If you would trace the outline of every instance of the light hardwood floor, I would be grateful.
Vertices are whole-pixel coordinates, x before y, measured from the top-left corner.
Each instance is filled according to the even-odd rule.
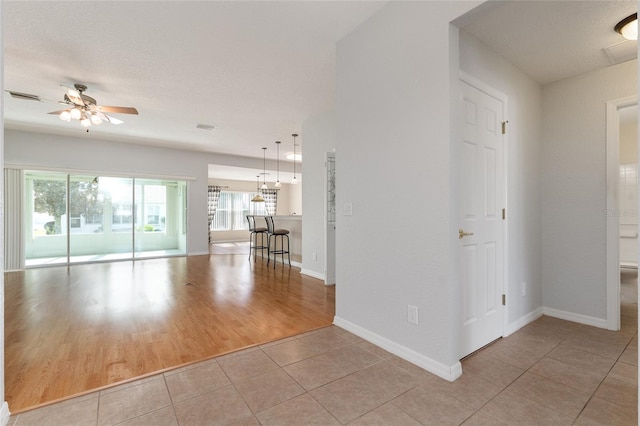
[[[286,266],[267,267],[266,261],[249,262],[246,254],[224,254],[137,261],[55,267],[5,273],[5,391],[10,410],[15,413],[46,403],[208,358],[246,347],[256,345],[330,325],[335,311],[335,287],[326,287],[321,281],[300,275],[299,269]]]

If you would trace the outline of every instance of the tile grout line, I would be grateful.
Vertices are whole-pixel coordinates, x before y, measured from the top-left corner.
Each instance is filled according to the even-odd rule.
[[[554,380],[530,371],[532,368],[544,359],[554,350],[567,340],[565,337],[560,342],[556,344],[543,355],[532,365],[527,368],[511,382],[493,397],[486,402],[462,423],[466,422],[483,408],[502,394],[520,378],[528,372],[544,379],[550,380],[556,383],[563,384]],[[521,397],[530,402],[565,416],[570,417],[565,414],[556,410],[556,409],[543,405],[524,396]],[[587,404],[586,402],[580,413],[573,420],[573,424],[575,422],[584,408]],[[576,332],[582,328],[582,326],[573,331],[570,335],[575,335]],[[548,326],[557,331],[563,331],[559,328]],[[509,419],[499,418],[502,420],[509,422]]]
[[[605,375],[599,384],[596,388],[580,411],[580,412],[574,421],[574,424],[580,416],[584,411],[588,405],[593,399],[598,397],[594,394],[596,394],[598,389],[600,388],[618,362],[625,364],[624,362],[620,361],[620,359],[638,333],[637,331],[636,331],[623,350],[613,363],[609,370]],[[617,406],[621,406],[614,401],[607,401],[614,404]]]
[[[98,391],[98,398],[96,412],[96,426],[98,426],[99,425],[100,415],[99,416],[100,411],[100,407],[102,396],[100,391]]]
[[[267,410],[299,397],[303,395],[307,395],[313,400],[321,407],[332,417],[340,424],[342,424],[334,415],[330,410],[329,410],[319,401],[312,395],[310,390],[308,390],[292,376],[285,370],[285,367],[290,366],[321,355],[327,353],[326,351],[320,354],[291,363],[284,366],[280,366],[269,354],[264,351],[262,352],[273,362],[277,365],[280,370],[281,370],[297,384],[304,392],[289,399],[285,401],[279,403],[274,406],[264,410],[261,412],[267,411]],[[315,330],[305,336],[306,337],[311,337],[315,334],[320,330]],[[257,414],[253,414],[261,425],[263,423],[257,418]],[[353,344],[353,343],[344,338],[344,340],[349,344]],[[331,383],[339,379],[337,379],[330,382]],[[301,337],[297,337],[299,341]],[[346,377],[349,375],[341,377],[342,378]],[[320,386],[312,390],[316,389],[322,386]]]
[[[330,410],[326,407],[312,395],[310,390],[308,390],[292,376],[282,367],[278,367],[286,374],[299,386],[304,390],[304,393],[293,397],[285,401],[283,401],[268,409],[275,407],[291,400],[299,397],[303,395],[307,395],[321,407],[333,418],[340,424],[344,424],[338,420]],[[315,358],[311,357],[297,362],[302,362],[308,359]],[[292,363],[287,365],[293,365],[297,363]],[[313,391],[319,387],[312,389]],[[262,424],[258,418],[257,420]],[[341,378],[347,377],[346,375]],[[262,410],[267,411],[268,410]]]
[[[165,373],[162,374],[162,375],[165,386],[169,395],[169,398],[171,403],[171,407],[176,423],[180,424],[175,408],[175,403],[174,401],[168,385],[167,380]]]

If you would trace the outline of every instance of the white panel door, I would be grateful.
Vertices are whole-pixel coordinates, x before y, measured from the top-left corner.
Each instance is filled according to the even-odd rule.
[[[463,303],[463,329],[461,343],[462,358],[503,335],[503,312],[502,299],[504,280],[504,222],[502,216],[504,205],[504,138],[502,132],[503,102],[462,81],[463,99],[463,135],[459,152],[460,214],[459,219],[460,229],[459,242]]]

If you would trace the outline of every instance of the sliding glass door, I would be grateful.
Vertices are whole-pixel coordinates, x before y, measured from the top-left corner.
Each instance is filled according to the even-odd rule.
[[[131,239],[132,231],[133,179],[128,178],[88,176],[70,175],[69,204],[69,226],[70,262],[87,262],[105,260],[130,259],[132,255],[132,246]]]
[[[144,179],[33,171],[26,171],[25,176],[25,201],[26,205],[25,230],[25,266],[32,266],[153,257],[184,255],[186,251],[186,181]]]
[[[67,173],[45,172],[27,172],[24,188],[26,193],[24,214],[25,250],[26,265],[29,266],[32,259],[37,259],[37,264],[44,265],[66,264],[68,260],[67,255],[67,181],[68,177]]]
[[[154,257],[172,254],[184,254],[186,245],[186,229],[185,224],[186,182],[146,179],[135,179],[135,198],[136,202],[135,223],[135,257]]]

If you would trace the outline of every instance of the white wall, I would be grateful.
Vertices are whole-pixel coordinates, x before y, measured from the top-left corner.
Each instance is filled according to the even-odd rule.
[[[336,110],[337,160],[337,211],[342,212],[343,204],[352,203],[353,216],[337,216],[336,323],[357,333],[444,377],[452,379],[460,374],[457,337],[459,333],[460,304],[458,282],[450,276],[455,269],[452,253],[457,240],[451,219],[450,194],[450,148],[453,124],[450,115],[457,98],[457,31],[450,31],[449,22],[472,8],[476,2],[390,2],[371,18],[337,44]],[[407,304],[419,307],[419,326],[407,323]]]
[[[289,185],[289,202],[288,211],[282,214],[293,215],[303,215],[303,193],[304,183],[301,172],[297,176],[298,184],[294,185]]]
[[[187,246],[188,254],[208,254],[207,223],[207,164],[214,161],[214,156],[200,153],[96,140],[89,134],[82,133],[83,137],[69,137],[11,130],[6,130],[4,134],[5,140],[5,163],[30,167],[56,168],[74,170],[89,170],[105,174],[112,173],[131,173],[137,175],[155,175],[194,178],[188,182],[188,237]]]
[[[541,254],[541,185],[540,168],[542,101],[542,87],[527,75],[500,56],[471,34],[461,31],[460,36],[460,68],[508,96],[506,116],[509,122],[507,128],[507,219],[508,275],[507,290],[508,332],[522,324],[521,320],[542,307]],[[522,296],[522,286],[524,282],[526,289],[526,295]]]
[[[584,316],[594,323],[606,321],[606,165],[605,138],[605,105],[607,101],[637,95],[637,59],[614,66],[560,81],[544,86],[543,91],[543,141],[541,161],[542,179],[542,273],[544,306],[560,312]]]
[[[328,112],[307,120],[303,123],[302,130],[305,142],[304,160],[305,166],[304,189],[302,196],[302,203],[305,214],[302,225],[302,257],[303,261],[302,268],[303,272],[317,277],[324,276],[326,234],[325,229],[325,177],[326,173],[325,166],[325,156],[327,152],[331,152],[335,147],[335,116],[333,112]],[[313,253],[317,253],[317,260],[313,258]]]

